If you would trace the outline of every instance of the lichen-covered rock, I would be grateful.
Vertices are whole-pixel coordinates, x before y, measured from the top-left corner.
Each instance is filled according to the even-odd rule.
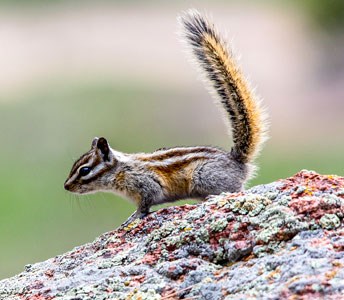
[[[200,204],[166,208],[151,214],[143,220],[136,221],[129,226],[104,234],[93,242],[76,248],[69,252],[41,263],[27,266],[24,272],[14,277],[0,281],[0,299],[27,300],[60,299],[209,299],[322,299],[344,299],[344,178],[336,176],[324,176],[308,171],[302,171],[293,177],[266,185],[257,186],[245,192],[215,196]]]

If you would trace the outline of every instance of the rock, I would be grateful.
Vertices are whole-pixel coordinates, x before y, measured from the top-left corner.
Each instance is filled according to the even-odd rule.
[[[252,188],[244,192],[209,197],[207,201],[194,205],[173,206],[154,212],[143,220],[138,220],[126,227],[103,234],[93,242],[76,248],[71,251],[43,262],[27,266],[24,272],[11,278],[0,281],[0,299],[20,300],[69,299],[211,299],[325,299],[343,299],[344,291],[344,178],[336,176],[325,176],[309,171],[301,171],[293,177]]]

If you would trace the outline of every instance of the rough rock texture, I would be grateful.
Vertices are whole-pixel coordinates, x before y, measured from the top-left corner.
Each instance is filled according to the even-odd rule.
[[[344,299],[344,178],[335,176],[324,176],[308,171],[302,171],[293,177],[266,185],[257,186],[243,193],[227,194],[212,197],[207,201],[200,204],[166,208],[153,213],[142,221],[136,221],[129,226],[104,234],[91,243],[76,248],[69,252],[43,262],[27,266],[23,273],[0,282],[0,299],[28,299],[32,300],[55,299],[209,299],[325,299]]]

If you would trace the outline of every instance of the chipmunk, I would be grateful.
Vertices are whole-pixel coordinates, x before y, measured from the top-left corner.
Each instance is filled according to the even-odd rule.
[[[266,137],[264,115],[247,82],[238,68],[231,53],[219,36],[213,25],[197,11],[191,10],[178,17],[183,29],[182,35],[184,40],[189,46],[194,59],[204,74],[206,81],[216,98],[222,105],[230,121],[233,140],[234,144],[229,152],[215,147],[198,146],[194,147],[179,147],[158,150],[148,154],[143,153],[131,154],[123,153],[112,149],[104,137],[93,139],[91,149],[79,158],[74,164],[64,186],[66,190],[79,194],[93,193],[98,191],[113,192],[130,199],[136,204],[137,209],[127,222],[144,217],[148,214],[152,205],[170,202],[187,198],[204,199],[210,195],[217,195],[223,192],[237,192],[243,189],[245,183],[250,177],[252,173],[252,163]]]

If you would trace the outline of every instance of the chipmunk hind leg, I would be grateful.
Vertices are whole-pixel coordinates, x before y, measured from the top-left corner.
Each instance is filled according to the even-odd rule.
[[[217,195],[223,192],[237,192],[242,190],[248,173],[246,165],[226,158],[206,162],[197,169],[195,171],[193,179],[193,196],[198,197],[205,198],[210,195]]]

